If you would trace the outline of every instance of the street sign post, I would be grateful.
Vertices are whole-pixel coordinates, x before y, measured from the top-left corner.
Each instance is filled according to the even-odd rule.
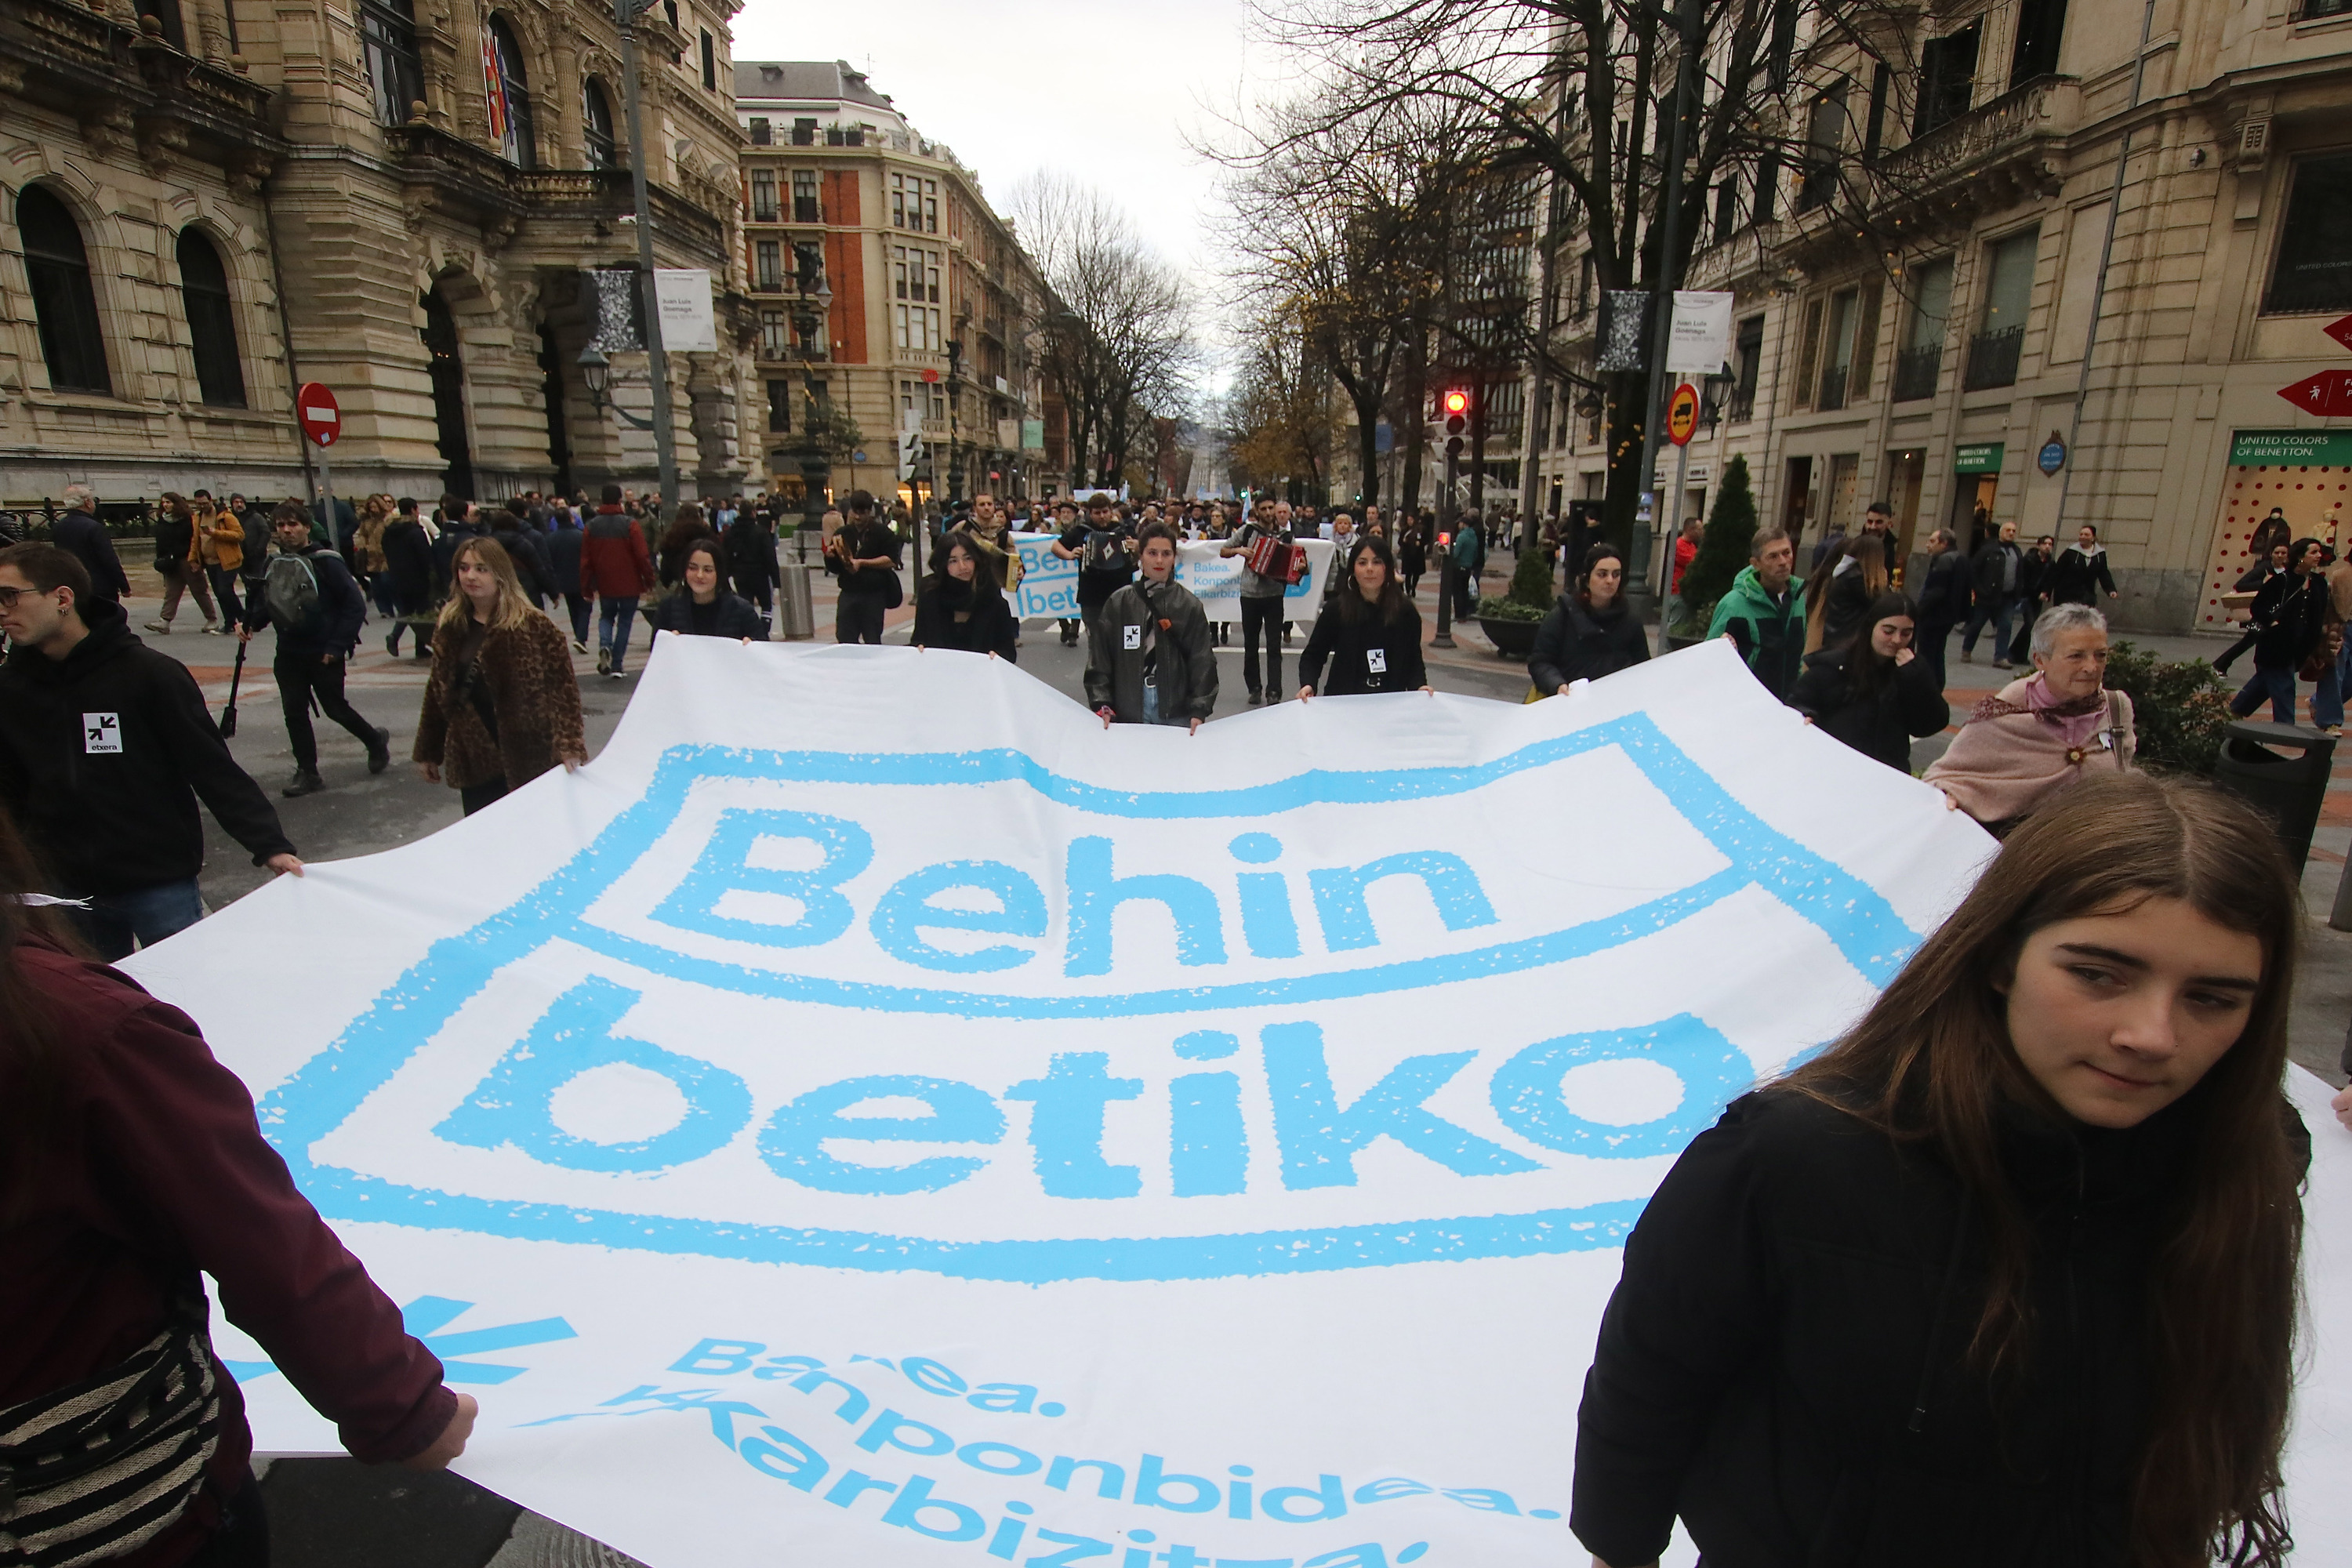
[[[341,428],[340,405],[333,393],[321,383],[304,383],[298,390],[296,397],[298,422],[304,437],[319,448],[318,505],[331,547],[341,549],[342,541],[338,538],[327,449],[339,438]]]
[[[2352,370],[2332,370],[2319,373],[2279,390],[2278,395],[2303,411],[2322,417],[2352,417]]]
[[[1657,651],[1662,655],[1670,648],[1670,626],[1675,623],[1675,558],[1688,470],[1688,444],[1696,433],[1700,403],[1698,392],[1691,383],[1678,383],[1667,405],[1666,435],[1676,449],[1676,476],[1666,504],[1657,508],[1660,536],[1663,540],[1659,600],[1661,606]],[[1654,485],[1654,475],[1643,476]]]

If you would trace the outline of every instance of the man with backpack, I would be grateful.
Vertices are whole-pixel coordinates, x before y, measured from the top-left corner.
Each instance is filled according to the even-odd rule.
[[[1067,528],[1051,549],[1059,558],[1077,560],[1080,568],[1078,599],[1091,664],[1095,628],[1105,604],[1133,579],[1134,534],[1132,529],[1119,519],[1117,501],[1108,492],[1098,492],[1087,500],[1085,523]]]
[[[281,505],[273,520],[277,547],[238,637],[245,642],[265,623],[277,631],[273,668],[296,766],[295,775],[280,795],[297,798],[323,789],[310,709],[314,698],[321,712],[363,742],[370,773],[381,773],[390,763],[390,731],[369,723],[351,704],[344,690],[345,659],[357,646],[366,602],[341,553],[312,539],[310,518],[299,504]]]

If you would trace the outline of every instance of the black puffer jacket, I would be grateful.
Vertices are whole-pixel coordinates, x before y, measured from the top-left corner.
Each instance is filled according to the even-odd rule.
[[[1587,1548],[1612,1564],[1656,1560],[1678,1512],[1707,1562],[1753,1568],[2124,1568],[2129,1494],[2142,1446],[2150,1373],[2144,1331],[2149,1265],[2193,1136],[2193,1095],[2126,1132],[2052,1124],[2021,1110],[2005,1120],[2000,1155],[2032,1237],[2027,1299],[2035,1334],[2024,1369],[1995,1394],[1966,1355],[1985,1292],[1988,1230],[1948,1169],[1927,1150],[1895,1143],[1841,1111],[1784,1089],[1743,1096],[1679,1158],[1632,1234],[1580,1404],[1571,1525]]]
[[[1540,696],[1552,697],[1563,684],[1580,679],[1598,679],[1646,659],[1651,656],[1643,626],[1625,610],[1622,594],[1607,610],[1596,611],[1569,595],[1562,595],[1539,625],[1528,664],[1531,679]]]
[[[917,612],[911,639],[914,646],[995,654],[1000,658],[1017,662],[1018,624],[1002,593],[991,583],[984,589],[950,577],[931,577],[919,585]]]
[[[1914,657],[1868,696],[1854,693],[1849,666],[1852,646],[1825,649],[1807,657],[1804,670],[1787,699],[1788,705],[1813,719],[1820,729],[1852,748],[1901,772],[1910,772],[1910,740],[1938,733],[1950,723],[1949,705],[1935,683],[1927,660]]]
[[[1315,687],[1323,679],[1327,661],[1330,669],[1320,694],[1332,696],[1416,690],[1427,682],[1421,641],[1422,623],[1418,611],[1409,603],[1402,604],[1399,620],[1381,622],[1368,613],[1349,619],[1337,597],[1327,601],[1299,658],[1301,686]]]
[[[683,635],[768,640],[768,634],[755,608],[743,598],[721,589],[709,605],[697,607],[690,591],[682,586],[664,598],[648,614],[655,631]]]

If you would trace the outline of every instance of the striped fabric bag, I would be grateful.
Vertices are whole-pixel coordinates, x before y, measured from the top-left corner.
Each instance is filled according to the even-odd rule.
[[[80,1384],[0,1411],[0,1564],[11,1568],[70,1568],[120,1556],[154,1538],[181,1515],[203,1485],[205,1465],[217,1446],[221,1405],[200,1296],[129,1360]]]

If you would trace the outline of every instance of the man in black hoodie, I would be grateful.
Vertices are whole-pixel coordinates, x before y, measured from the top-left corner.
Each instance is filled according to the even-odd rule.
[[[196,880],[205,852],[199,797],[230,835],[274,872],[300,875],[302,866],[263,792],[231,757],[186,667],[140,642],[119,605],[89,596],[89,578],[77,557],[56,546],[36,543],[0,551],[0,625],[15,645],[0,674],[0,795],[26,839],[40,848],[59,896],[89,900],[75,917],[101,957],[112,962],[194,923],[204,913]]]
[[[245,642],[265,623],[277,628],[277,647],[272,668],[298,771],[281,794],[290,799],[326,788],[317,768],[317,743],[309,711],[314,697],[321,712],[364,743],[370,773],[381,773],[390,763],[390,731],[371,725],[351,704],[344,691],[345,660],[357,644],[366,608],[365,599],[341,554],[312,537],[306,514],[298,504],[282,504],[272,519],[278,549],[238,637]]]

